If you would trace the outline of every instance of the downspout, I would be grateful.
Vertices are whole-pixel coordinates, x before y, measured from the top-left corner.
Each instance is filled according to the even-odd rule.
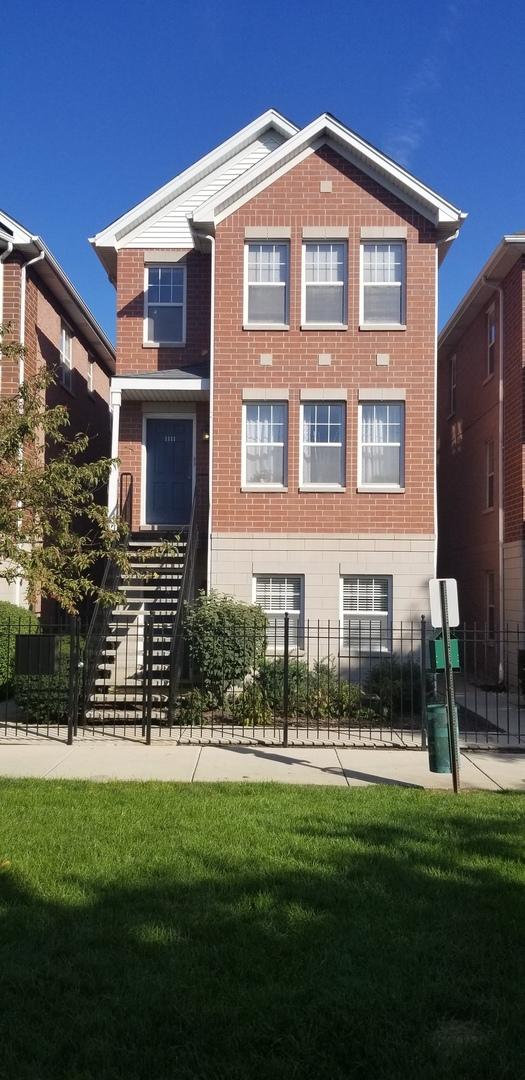
[[[211,588],[212,537],[212,497],[213,493],[212,476],[213,450],[213,424],[214,402],[214,388],[213,384],[214,366],[215,332],[214,324],[215,316],[215,260],[216,248],[215,237],[209,233],[203,237],[211,242],[211,278],[210,301],[210,338],[209,355],[210,365],[209,388],[209,455],[208,528],[207,575],[206,591],[209,595]]]
[[[484,277],[483,284],[493,287],[498,294],[499,347],[498,352],[499,367],[498,390],[498,561],[499,586],[498,591],[500,646],[498,678],[500,683],[504,683],[505,662],[506,658],[505,652],[504,613],[505,608],[504,573],[504,374],[503,370],[504,358],[504,294],[503,287],[500,282]]]
[[[36,257],[26,262],[21,268],[20,285],[20,322],[19,341],[21,346],[25,347],[25,327],[26,305],[26,272],[28,267],[40,261],[45,258],[45,251],[43,248]],[[18,381],[20,387],[23,383],[25,378],[25,365],[23,352],[21,351],[19,357],[19,374]],[[15,588],[15,603],[20,606],[21,593],[22,587],[22,579],[17,577]],[[31,239],[35,241],[36,237]]]

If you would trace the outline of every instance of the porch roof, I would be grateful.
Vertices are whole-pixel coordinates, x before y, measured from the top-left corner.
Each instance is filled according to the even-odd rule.
[[[119,375],[112,380],[111,389],[113,395],[120,395],[122,400],[154,401],[158,402],[207,400],[209,396],[209,363],[199,363],[185,369],[171,369],[140,374]]]

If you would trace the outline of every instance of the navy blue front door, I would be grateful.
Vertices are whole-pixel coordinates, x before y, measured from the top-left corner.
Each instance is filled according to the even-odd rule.
[[[192,496],[193,438],[193,419],[148,418],[146,422],[146,523],[154,525],[186,525],[190,522]]]

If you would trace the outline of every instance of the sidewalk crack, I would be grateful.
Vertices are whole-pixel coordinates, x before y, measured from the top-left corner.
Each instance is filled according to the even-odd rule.
[[[463,756],[483,775],[493,783],[501,791],[506,790],[495,779],[486,772],[468,755],[468,751],[463,751]]]
[[[191,778],[190,783],[194,782],[195,775],[199,765],[202,752],[203,748],[201,744],[198,749],[198,753],[194,768],[192,774]]]
[[[336,758],[338,762],[344,778],[347,785],[347,787],[351,787],[343,765],[339,756],[338,750],[336,746],[333,747],[335,754]]]

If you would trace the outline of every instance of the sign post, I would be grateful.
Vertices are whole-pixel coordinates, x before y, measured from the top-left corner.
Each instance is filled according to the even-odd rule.
[[[431,618],[433,626],[442,630],[444,659],[444,669],[445,691],[451,766],[454,792],[458,794],[460,787],[459,740],[457,714],[455,698],[451,646],[450,626],[459,626],[459,611],[457,593],[457,582],[453,579],[434,579],[429,582],[431,610]]]

